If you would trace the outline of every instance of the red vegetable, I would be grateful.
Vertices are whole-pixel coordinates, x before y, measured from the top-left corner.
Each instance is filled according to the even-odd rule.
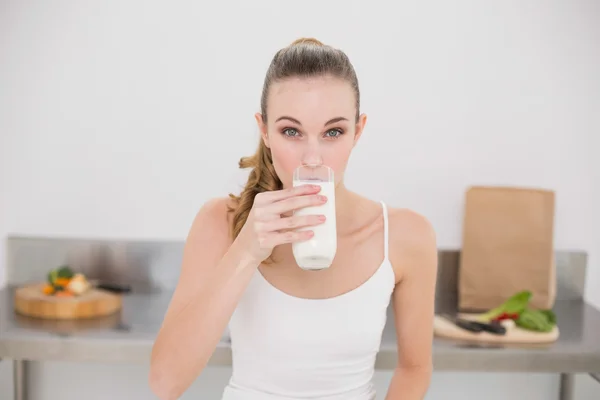
[[[517,313],[511,313],[503,312],[495,318],[494,317],[493,321],[500,321],[508,319],[516,320],[519,316],[519,314]]]

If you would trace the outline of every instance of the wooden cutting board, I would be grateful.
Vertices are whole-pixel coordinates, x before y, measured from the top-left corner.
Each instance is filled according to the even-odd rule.
[[[88,331],[107,330],[119,330],[123,326],[126,330],[126,325],[122,325],[122,313],[118,311],[109,315],[96,318],[74,319],[57,319],[41,318],[26,316],[19,313],[15,313],[14,318],[19,327],[23,328],[62,335],[71,335],[80,333],[84,333]]]
[[[551,332],[534,332],[517,327],[507,330],[506,335],[497,335],[487,332],[474,333],[460,328],[445,318],[441,316],[436,315],[434,319],[434,332],[435,336],[462,341],[493,343],[520,344],[542,344],[555,342],[559,336],[559,330],[556,325]],[[470,318],[460,315],[466,319]]]
[[[27,316],[48,319],[68,320],[94,318],[109,315],[121,309],[122,307],[122,296],[106,291],[92,288],[80,296],[72,297],[58,297],[44,294],[42,291],[45,283],[38,284],[29,285],[16,289],[14,297],[14,306],[17,313]]]

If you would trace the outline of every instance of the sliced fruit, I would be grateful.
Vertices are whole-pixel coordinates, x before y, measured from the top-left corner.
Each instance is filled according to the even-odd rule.
[[[74,275],[74,276],[70,281],[67,287],[67,289],[77,295],[80,295],[86,292],[91,286],[83,274],[78,273]]]
[[[67,287],[69,284],[71,280],[70,278],[65,278],[59,277],[54,281],[54,285],[58,286]]]
[[[51,295],[55,293],[55,290],[53,286],[49,284],[45,284],[47,285],[44,285],[43,290],[42,288],[43,293],[47,295]]]

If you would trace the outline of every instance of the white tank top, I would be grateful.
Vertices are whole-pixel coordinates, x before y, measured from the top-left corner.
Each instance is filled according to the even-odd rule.
[[[382,332],[386,322],[388,307],[395,283],[394,273],[388,255],[388,218],[386,206],[382,203],[384,222],[384,261],[372,276],[359,287],[344,294],[329,299],[303,299],[286,294],[273,286],[257,271],[250,282],[232,316],[229,324],[233,362],[232,376],[224,391],[222,400],[287,400],[308,399],[331,400],[374,400],[376,396],[372,381],[376,356],[380,347]]]

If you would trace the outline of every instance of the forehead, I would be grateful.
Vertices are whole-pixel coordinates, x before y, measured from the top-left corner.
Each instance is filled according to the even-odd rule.
[[[291,78],[273,83],[270,89],[267,105],[268,119],[274,120],[283,115],[294,117],[302,122],[307,121],[319,122],[328,120],[334,117],[342,116],[351,120],[356,112],[356,102],[354,93],[350,83],[335,77],[312,77],[310,78]]]

